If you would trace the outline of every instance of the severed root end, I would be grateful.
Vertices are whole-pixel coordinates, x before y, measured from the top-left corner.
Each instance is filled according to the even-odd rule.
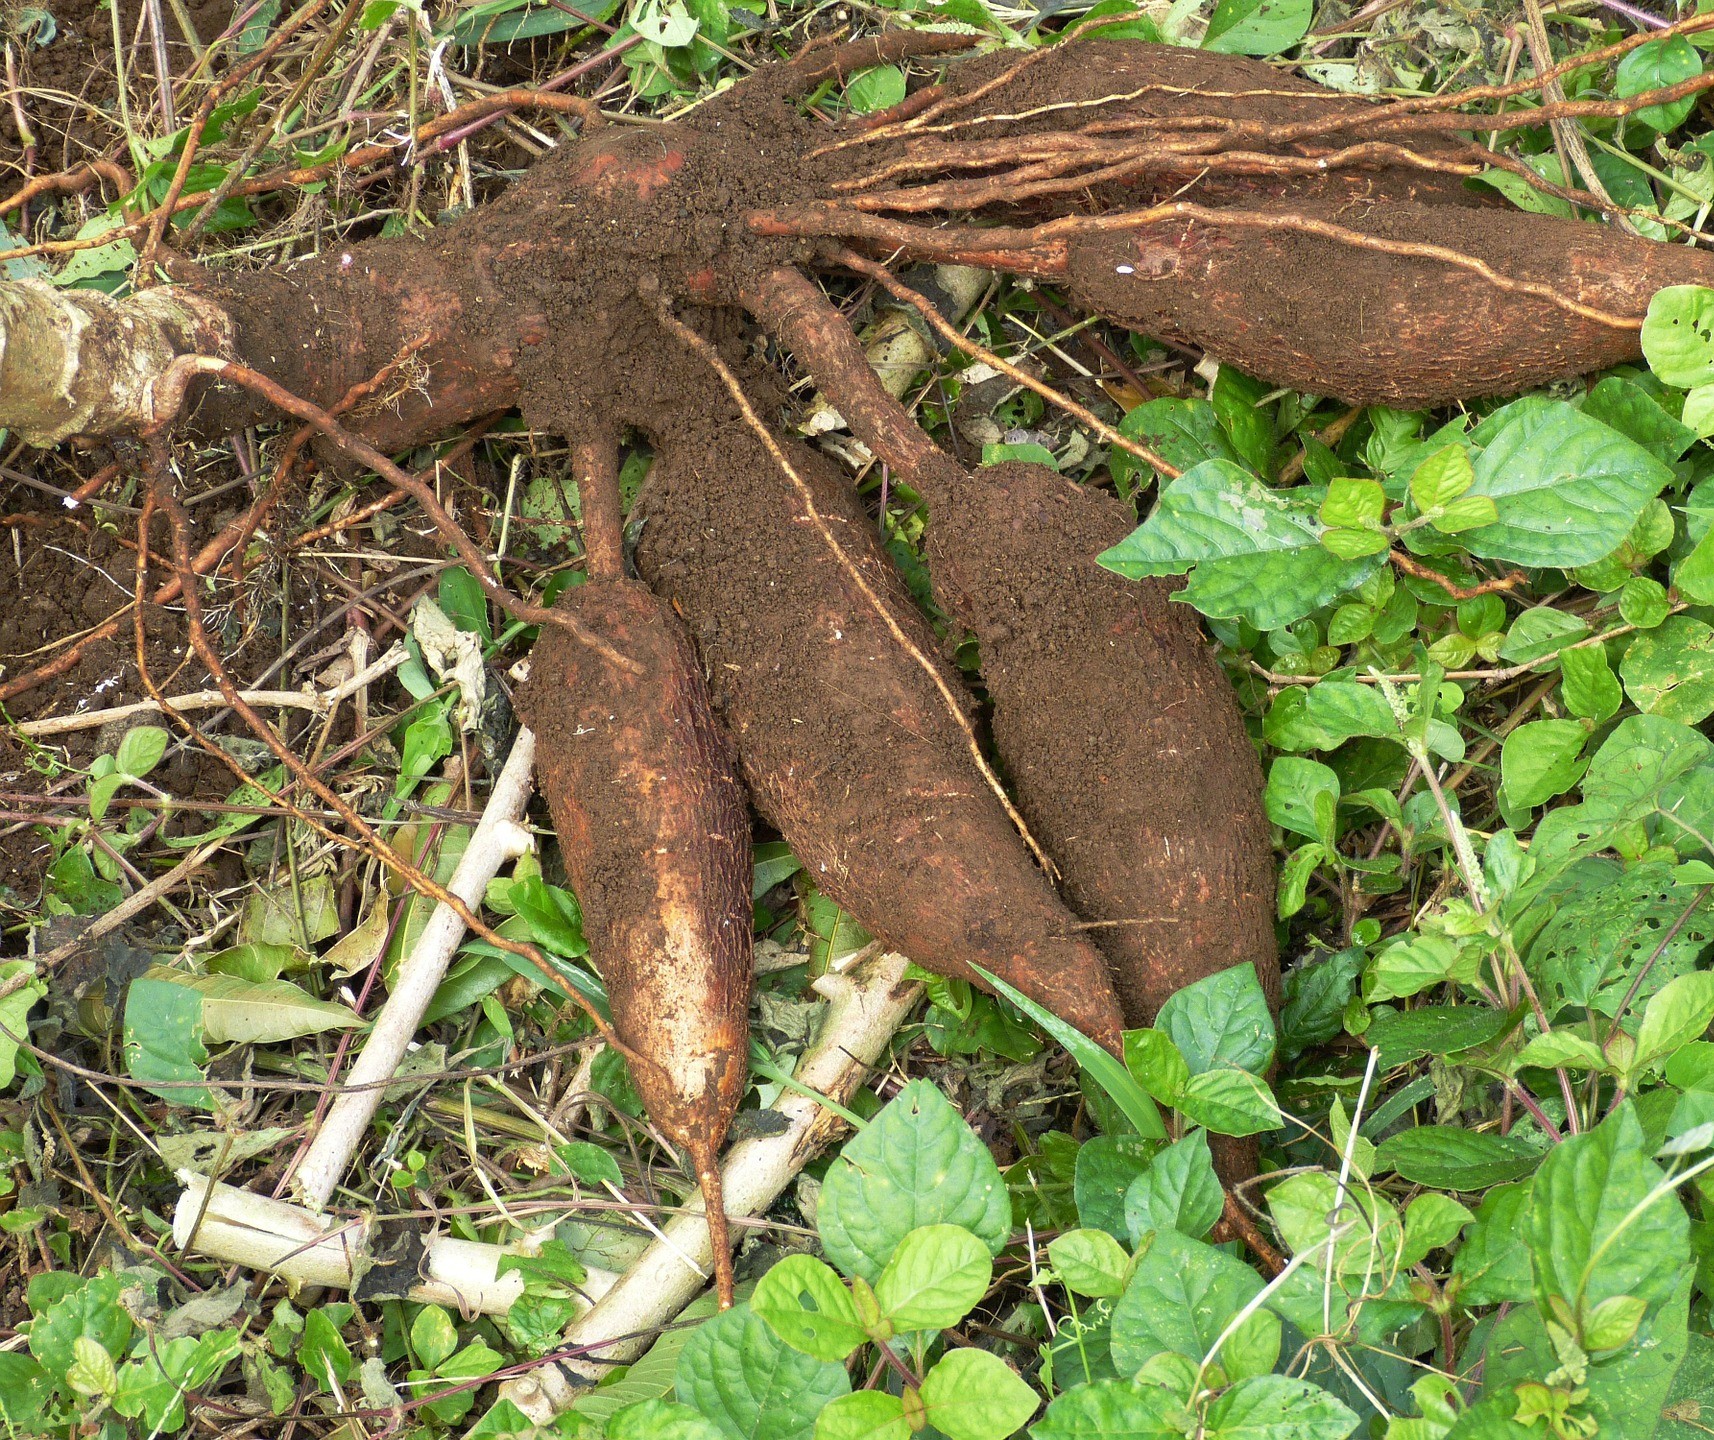
[[[703,1139],[692,1148],[692,1159],[696,1167],[708,1224],[719,1307],[722,1311],[731,1308],[735,1299],[735,1284],[729,1224],[724,1202],[722,1178],[716,1146]]]
[[[46,447],[75,434],[113,435],[143,431],[157,419],[155,387],[177,355],[188,353],[216,354],[230,351],[233,326],[225,313],[211,301],[174,287],[158,287],[120,301],[91,290],[61,290],[42,280],[28,279],[0,284],[0,424],[32,445]]]

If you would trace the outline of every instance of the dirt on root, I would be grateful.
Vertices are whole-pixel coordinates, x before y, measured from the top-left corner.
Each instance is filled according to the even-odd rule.
[[[1274,876],[1270,830],[1261,806],[1261,770],[1230,686],[1189,608],[1172,604],[1165,582],[1131,583],[1099,567],[1094,558],[1134,528],[1129,508],[1115,498],[1077,485],[1044,466],[1013,463],[975,470],[955,494],[933,496],[926,548],[937,594],[978,637],[983,678],[992,699],[994,742],[1015,784],[1022,813],[1060,865],[1067,898],[1109,960],[1129,1025],[1149,1024],[1167,996],[1185,985],[1247,960],[1254,964],[1271,1001],[1278,1004],[1279,978],[1273,923]]]

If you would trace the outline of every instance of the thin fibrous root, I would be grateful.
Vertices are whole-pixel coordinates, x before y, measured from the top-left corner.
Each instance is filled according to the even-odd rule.
[[[1051,878],[1057,878],[1057,868],[1031,832],[983,752],[975,730],[939,667],[914,644],[846,549],[838,542],[816,502],[811,488],[795,468],[764,421],[756,413],[737,378],[706,339],[675,316],[663,296],[646,297],[660,322],[714,371],[739,410],[746,425],[764,445],[774,463],[795,489],[806,515],[827,548],[900,647],[926,673],[964,737],[974,765],[1039,864]]]

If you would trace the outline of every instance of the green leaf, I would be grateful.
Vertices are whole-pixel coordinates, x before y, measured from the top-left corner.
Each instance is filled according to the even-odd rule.
[[[1378,1064],[1383,1071],[1425,1055],[1449,1056],[1489,1042],[1511,1027],[1514,1019],[1506,1012],[1480,1005],[1430,1006],[1375,1016],[1363,1036],[1364,1041],[1381,1052]]]
[[[1407,938],[1390,945],[1376,956],[1365,979],[1364,997],[1371,1004],[1415,995],[1433,985],[1449,981],[1464,983],[1474,980],[1480,967],[1480,953],[1472,947],[1463,947],[1451,938],[1436,934],[1407,932]]]
[[[433,1372],[456,1351],[458,1342],[456,1330],[448,1313],[437,1305],[424,1305],[412,1323],[410,1334],[411,1348],[421,1366]]]
[[[1124,1201],[1130,1187],[1150,1166],[1157,1146],[1134,1134],[1094,1136],[1077,1148],[1074,1172],[1074,1194],[1078,1217],[1082,1225],[1101,1228],[1122,1241],[1128,1238]]]
[[[163,757],[170,737],[164,728],[144,725],[134,727],[127,731],[121,741],[115,756],[117,770],[128,776],[139,778],[148,775]]]
[[[1235,1067],[1220,1067],[1193,1075],[1187,1083],[1176,1107],[1190,1121],[1216,1133],[1232,1136],[1245,1136],[1278,1129],[1284,1121],[1270,1088],[1258,1075]]]
[[[602,1147],[586,1141],[571,1141],[554,1147],[554,1153],[565,1165],[570,1174],[581,1183],[599,1186],[609,1184],[617,1189],[624,1185],[624,1177],[613,1154]]]
[[[973,1347],[949,1350],[925,1377],[919,1394],[927,1421],[951,1440],[1001,1440],[1017,1431],[1033,1414],[1042,1397],[998,1356]]]
[[[1599,561],[1622,543],[1650,500],[1672,479],[1672,470],[1661,460],[1616,431],[1561,401],[1522,406],[1518,403],[1475,459],[1472,495],[1486,495],[1495,502],[1499,519],[1468,534],[1465,547],[1474,555],[1529,566],[1571,567]]]
[[[21,1043],[28,1037],[28,1014],[47,993],[47,985],[39,979],[32,979],[0,1000],[0,1091],[4,1091],[16,1079],[16,1062]],[[35,976],[35,967],[29,960],[0,961],[0,985],[14,981],[21,975]]]
[[[1313,0],[1220,0],[1210,20],[1203,44],[1205,49],[1231,54],[1267,56],[1276,54],[1298,43],[1308,31],[1313,11]]]
[[[1264,1375],[1242,1380],[1225,1391],[1208,1408],[1205,1433],[1208,1440],[1345,1440],[1359,1427],[1359,1416],[1332,1395],[1310,1382],[1281,1375]]]
[[[1619,683],[1612,671],[1603,648],[1598,645],[1566,650],[1560,657],[1562,696],[1569,714],[1601,724],[1612,718],[1621,707],[1623,696]]]
[[[1403,1252],[1400,1264],[1413,1267],[1432,1251],[1450,1246],[1474,1218],[1468,1208],[1447,1196],[1432,1192],[1424,1192],[1411,1201],[1406,1209]]]
[[[1635,1296],[1613,1296],[1603,1301],[1592,1310],[1584,1323],[1581,1342],[1588,1351],[1616,1350],[1628,1345],[1635,1335],[1647,1309],[1646,1302]]]
[[[1714,628],[1688,616],[1674,616],[1634,639],[1621,662],[1620,671],[1628,697],[1644,712],[1694,725],[1714,713]]]
[[[1432,521],[1433,528],[1443,534],[1455,534],[1495,524],[1499,518],[1499,510],[1495,501],[1486,495],[1471,495],[1448,503]]]
[[[1194,576],[1179,597],[1213,618],[1243,617],[1264,631],[1288,625],[1367,579],[1381,563],[1374,557],[1356,561],[1340,560],[1319,543],[1323,527],[1308,502],[1271,489],[1230,461],[1209,459],[1166,486],[1151,517],[1131,535],[1098,557],[1100,564],[1130,579],[1181,574],[1194,568]]]
[[[1240,465],[1241,460],[1208,400],[1164,398],[1148,401],[1128,411],[1118,428],[1127,438],[1139,441],[1181,472],[1190,471],[1206,460],[1217,459]],[[1143,466],[1127,452],[1116,447],[1109,454],[1109,468],[1123,495]]]
[[[1532,1297],[1532,1273],[1523,1224],[1530,1200],[1529,1184],[1501,1184],[1487,1191],[1454,1261],[1453,1273],[1459,1284],[1459,1299],[1471,1306],[1527,1301]]]
[[[1037,1023],[1075,1058],[1083,1071],[1117,1106],[1138,1133],[1148,1138],[1166,1139],[1166,1128],[1153,1101],[1125,1067],[1107,1051],[1010,985],[974,963],[971,968],[982,980]]]
[[[581,907],[570,891],[548,884],[537,876],[512,882],[508,897],[516,912],[529,926],[531,940],[557,955],[569,958],[577,958],[588,954],[588,946],[583,934]]]
[[[1414,470],[1409,481],[1410,496],[1418,511],[1424,514],[1450,504],[1464,495],[1474,483],[1474,473],[1467,446],[1453,443],[1431,453]]]
[[[1262,1291],[1262,1279],[1246,1265],[1221,1251],[1170,1230],[1159,1231],[1139,1261],[1123,1296],[1113,1308],[1111,1327],[1113,1359],[1121,1374],[1133,1374],[1158,1354],[1178,1354],[1199,1363],[1232,1318]],[[1265,1352],[1271,1343],[1276,1356],[1281,1334],[1277,1316],[1260,1309],[1226,1342],[1225,1351]]]
[[[1031,1440],[1182,1440],[1184,1428],[1175,1422],[1184,1410],[1162,1387],[1140,1384],[1128,1379],[1105,1379],[1064,1391],[1053,1400],[1040,1420],[1031,1427]]]
[[[1652,296],[1641,332],[1642,348],[1652,371],[1665,384],[1688,390],[1714,381],[1714,290],[1704,286],[1682,285],[1662,288]]]
[[[303,1335],[298,1347],[297,1358],[305,1371],[323,1393],[333,1394],[347,1383],[355,1372],[353,1358],[336,1324],[324,1307],[308,1310],[304,1318]]]
[[[1576,1314],[1585,1315],[1611,1296],[1630,1295],[1655,1303],[1668,1297],[1689,1261],[1688,1220],[1677,1197],[1652,1159],[1632,1104],[1627,1102],[1594,1130],[1568,1138],[1549,1152],[1534,1180],[1532,1203],[1524,1220],[1535,1273],[1537,1300],[1545,1309],[1550,1298],[1561,1298]]]
[[[614,1413],[606,1428],[604,1440],[725,1440],[725,1431],[690,1407],[661,1399],[652,1399],[628,1406]],[[526,1420],[523,1432],[533,1429]]]
[[[1502,787],[1508,804],[1522,808],[1535,807],[1570,789],[1581,778],[1589,763],[1581,753],[1589,732],[1576,720],[1541,720],[1520,724],[1503,739],[1501,758]]]
[[[955,1326],[982,1299],[992,1279],[993,1257],[985,1242],[958,1225],[938,1224],[918,1228],[904,1238],[874,1285],[876,1301],[898,1331],[941,1330]]]
[[[1048,1243],[1049,1260],[1064,1285],[1074,1293],[1094,1298],[1116,1298],[1123,1293],[1131,1259],[1113,1236],[1104,1230],[1078,1229],[1063,1233]]]
[[[1697,439],[1696,431],[1673,417],[1655,397],[1634,381],[1621,376],[1608,376],[1591,390],[1582,407],[1586,413],[1624,434],[1668,463],[1676,462]]]
[[[1378,530],[1382,523],[1386,504],[1385,490],[1377,480],[1340,476],[1331,481],[1318,510],[1319,519],[1326,527]]]
[[[910,1440],[913,1432],[905,1418],[901,1398],[885,1392],[865,1390],[840,1396],[828,1404],[816,1419],[814,1440]]]
[[[1669,617],[1670,603],[1665,587],[1650,577],[1638,575],[1630,578],[1620,590],[1619,607],[1621,618],[1628,624],[1642,630],[1652,630]]]
[[[457,629],[479,635],[485,643],[493,639],[485,594],[480,583],[468,569],[462,566],[452,566],[442,572],[438,589],[439,607]]]
[[[137,1081],[199,1081],[209,1056],[201,1041],[203,999],[196,991],[174,979],[142,977],[131,982],[125,1000],[123,1052],[127,1073]],[[173,1104],[215,1109],[213,1095],[205,1088],[164,1088],[153,1092]]]
[[[253,891],[247,896],[239,926],[239,937],[243,942],[275,945],[308,946],[337,933],[339,929],[338,907],[331,875],[300,877]]]
[[[1326,1245],[1333,1236],[1334,1268],[1339,1275],[1388,1275],[1396,1268],[1403,1250],[1403,1225],[1389,1201],[1355,1182],[1347,1185],[1341,1202],[1336,1176],[1323,1171],[1308,1171],[1291,1176],[1268,1191],[1267,1204],[1281,1238],[1293,1255],[1315,1254],[1314,1269],[1326,1270]],[[1333,1220],[1336,1210],[1339,1219],[1337,1236]]]
[[[66,1292],[44,1307],[37,1306],[35,1286],[31,1287],[31,1309],[36,1312],[27,1341],[31,1353],[53,1377],[63,1377],[75,1361],[79,1339],[93,1340],[112,1357],[124,1353],[133,1332],[132,1320],[118,1300],[126,1281],[113,1273],[104,1273],[79,1283],[73,1275],[64,1277],[72,1282]]]
[[[1476,1192],[1530,1173],[1540,1160],[1540,1153],[1517,1138],[1452,1126],[1433,1125],[1410,1128],[1382,1142],[1377,1151],[1377,1166],[1390,1168],[1412,1183],[1453,1191]]]
[[[1318,814],[1318,807],[1336,804],[1340,793],[1340,779],[1332,768],[1318,762],[1295,756],[1283,756],[1276,759],[1269,768],[1265,797],[1265,806],[1270,819],[1283,828],[1313,840],[1328,838]]]
[[[906,76],[897,65],[882,65],[858,72],[849,81],[846,88],[846,98],[853,110],[859,113],[868,113],[889,108],[903,100],[906,94]]]
[[[1714,1017],[1714,972],[1698,971],[1671,980],[1649,1000],[1636,1036],[1635,1070],[1667,1057],[1684,1045],[1703,1036]]]
[[[1161,1007],[1155,1027],[1168,1035],[1184,1056],[1192,1075],[1223,1066],[1235,1066],[1258,1074],[1267,1068],[1273,1054],[1275,1037],[1272,1016],[1254,966],[1245,962],[1216,973],[1176,991]]]
[[[1170,1037],[1155,1028],[1125,1031],[1122,1042],[1127,1070],[1153,1099],[1170,1106],[1176,1106],[1190,1077],[1190,1068],[1182,1053]]]
[[[1672,36],[1664,39],[1647,41],[1623,57],[1617,68],[1613,92],[1616,98],[1624,98],[1670,87],[1703,73],[1702,59],[1694,46],[1684,36]],[[1644,126],[1659,132],[1668,132],[1681,125],[1695,107],[1697,97],[1693,95],[1669,103],[1640,109],[1629,117],[1629,123]]]
[[[740,1304],[704,1322],[690,1336],[679,1355],[675,1380],[677,1399],[716,1423],[733,1440],[795,1440],[809,1435],[822,1408],[851,1390],[846,1370],[837,1363],[817,1360],[786,1345],[747,1305]]]
[[[950,1103],[928,1081],[911,1081],[845,1149],[826,1175],[818,1212],[818,1226],[828,1258],[846,1272],[874,1283],[904,1238],[921,1226],[947,1223],[971,1230],[997,1255],[1012,1233],[1010,1204],[1002,1177],[990,1153]]]
[[[1203,1238],[1221,1216],[1224,1208],[1224,1192],[1213,1166],[1206,1132],[1198,1130],[1158,1152],[1146,1171],[1131,1182],[1124,1195],[1125,1225],[1134,1246],[1150,1231],[1170,1228],[1195,1239]]]

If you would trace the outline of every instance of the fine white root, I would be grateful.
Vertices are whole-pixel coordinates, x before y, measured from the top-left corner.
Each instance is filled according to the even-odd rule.
[[[140,432],[157,420],[154,387],[178,354],[223,353],[231,347],[232,327],[229,318],[212,301],[166,285],[117,301],[93,289],[61,289],[37,278],[0,283],[0,424],[31,445],[47,448],[75,434],[111,435]]]
[[[697,1200],[666,1226],[663,1234],[564,1337],[564,1347],[584,1350],[585,1356],[561,1366],[549,1364],[504,1384],[500,1393],[540,1424],[570,1406],[583,1385],[636,1358],[703,1288],[713,1258],[708,1227]],[[905,979],[907,960],[898,954],[859,955],[846,973],[828,973],[814,985],[829,1002],[819,1035],[796,1069],[795,1084],[843,1104],[856,1089],[911,1010],[921,988]],[[729,1151],[721,1174],[728,1217],[742,1219],[763,1213],[799,1172],[840,1130],[845,1123],[813,1097],[793,1091],[782,1097],[772,1109],[784,1122],[779,1132],[740,1141]]]
[[[180,1250],[280,1276],[294,1294],[305,1285],[350,1290],[354,1273],[366,1273],[373,1261],[374,1217],[341,1220],[181,1170],[177,1176],[184,1187],[174,1211],[173,1236]],[[533,1254],[554,1232],[549,1224],[515,1244],[505,1246],[472,1242],[440,1234],[425,1238],[418,1262],[418,1281],[406,1292],[409,1300],[442,1305],[464,1314],[503,1315],[520,1298],[526,1281],[522,1272],[497,1273],[504,1256]],[[618,1278],[607,1271],[590,1269],[582,1289],[592,1302],[608,1291]]]
[[[410,954],[402,960],[389,995],[345,1083],[350,1087],[337,1096],[293,1177],[294,1191],[313,1210],[323,1210],[346,1170],[384,1093],[384,1083],[394,1077],[467,928],[451,906],[437,905]],[[481,819],[447,887],[465,906],[476,908],[502,865],[530,849],[534,841],[518,823],[531,793],[535,736],[526,728],[519,731],[507,761],[497,778]]]

